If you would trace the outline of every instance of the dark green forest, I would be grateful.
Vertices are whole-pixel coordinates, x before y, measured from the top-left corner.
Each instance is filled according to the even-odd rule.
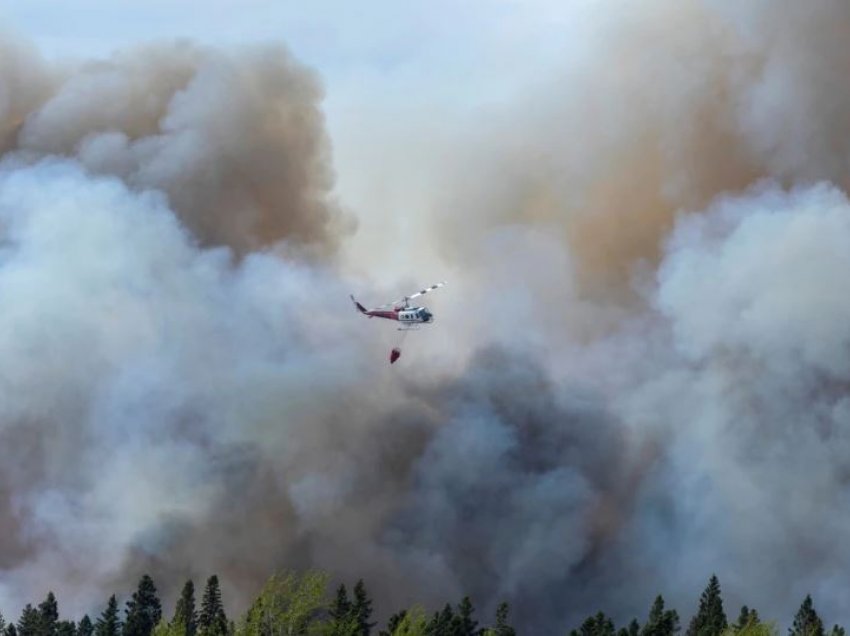
[[[466,596],[455,605],[447,603],[442,609],[429,613],[420,604],[404,609],[392,615],[382,628],[373,619],[373,602],[362,579],[349,591],[343,583],[332,595],[328,593],[329,576],[321,572],[312,571],[301,574],[287,573],[272,576],[244,615],[236,619],[227,617],[217,576],[209,577],[198,604],[193,580],[185,583],[170,615],[164,613],[153,579],[145,574],[122,610],[115,594],[109,597],[102,612],[93,620],[87,614],[78,620],[60,619],[58,600],[51,591],[39,605],[26,604],[17,622],[8,621],[0,614],[0,633],[4,636],[515,636],[519,633],[511,626],[509,604],[502,602],[492,617],[478,617],[472,600]],[[699,600],[696,612],[684,630],[677,610],[666,608],[663,597],[657,595],[642,624],[636,618],[618,629],[613,620],[600,610],[572,629],[565,627],[563,636],[778,636],[779,631],[775,623],[763,620],[755,609],[743,605],[735,620],[730,620],[724,610],[719,580],[713,574]],[[845,630],[836,624],[828,632],[816,611],[811,597],[807,595],[794,616],[788,636],[845,636]]]

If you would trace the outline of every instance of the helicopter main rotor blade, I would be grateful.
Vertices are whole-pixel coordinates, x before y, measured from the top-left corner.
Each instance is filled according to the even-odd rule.
[[[437,289],[445,285],[446,285],[446,280],[442,282],[438,283],[422,290],[412,295],[405,298],[405,300],[411,300],[418,297]]]
[[[407,303],[408,301],[423,295],[429,292],[437,289],[447,284],[446,280],[441,282],[413,294],[405,297],[394,302],[379,306],[378,308],[398,307]]]
[[[392,306],[397,306],[408,303],[408,301],[423,295],[439,288],[446,285],[446,281],[441,281],[443,282],[438,283],[397,301]]]

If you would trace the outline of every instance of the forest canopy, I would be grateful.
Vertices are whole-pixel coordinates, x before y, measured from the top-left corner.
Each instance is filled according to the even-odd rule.
[[[121,613],[116,595],[110,596],[103,610],[94,620],[86,614],[77,621],[60,617],[58,601],[51,591],[39,605],[26,604],[17,622],[8,621],[0,614],[1,636],[516,636],[521,632],[511,625],[509,603],[501,601],[492,617],[478,616],[472,598],[465,596],[454,605],[449,603],[430,612],[420,604],[401,609],[390,615],[383,627],[374,619],[375,609],[364,581],[359,579],[350,591],[343,582],[330,593],[330,577],[322,571],[311,570],[304,572],[281,572],[270,577],[246,612],[238,617],[227,617],[217,575],[208,578],[198,604],[193,580],[186,581],[171,613],[165,614],[153,579],[145,573]],[[736,618],[726,617],[718,577],[712,574],[685,629],[676,610],[666,607],[662,595],[657,595],[642,622],[635,618],[618,628],[612,618],[600,610],[572,629],[565,628],[561,633],[570,636],[749,636],[779,636],[777,623],[764,620],[754,608],[742,606]],[[808,594],[794,616],[787,636],[845,636],[844,628],[835,624],[828,633]]]

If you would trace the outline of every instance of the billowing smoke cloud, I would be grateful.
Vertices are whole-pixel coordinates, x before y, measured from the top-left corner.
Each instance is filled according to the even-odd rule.
[[[3,463],[2,524],[3,532],[1,595],[8,604],[20,604],[48,584],[63,586],[66,608],[87,608],[107,588],[127,585],[136,554],[162,554],[179,528],[218,514],[248,465],[258,464],[261,475],[271,458],[286,468],[275,479],[299,472],[311,444],[321,448],[323,436],[309,421],[331,422],[346,408],[334,400],[355,377],[354,396],[369,373],[351,348],[377,342],[324,309],[328,298],[345,298],[348,289],[325,263],[333,263],[339,241],[353,226],[333,201],[329,150],[319,105],[319,82],[279,47],[224,53],[181,44],[152,46],[74,68],[48,67],[28,46],[7,38],[0,68],[0,117],[3,133],[0,196],[5,317],[4,410],[0,435],[10,452]],[[253,585],[279,561],[276,543],[247,569]],[[194,562],[188,556],[177,564],[181,576],[190,568],[225,568],[227,561]],[[321,376],[328,391],[328,411],[317,407],[314,379]],[[238,555],[252,541],[229,538],[228,557]],[[305,432],[302,439],[281,422],[290,418]],[[255,453],[268,442],[269,455]]]
[[[658,262],[662,238],[671,230],[677,211],[703,209],[719,192],[739,191],[765,175],[787,183],[824,179],[846,186],[850,94],[840,80],[849,62],[846,42],[847,8],[836,2],[804,7],[792,4],[707,2],[695,1],[680,3],[657,1],[629,7],[586,9],[575,16],[586,25],[561,78],[553,78],[546,100],[536,93],[527,98],[520,113],[510,107],[482,131],[477,145],[466,145],[460,162],[454,167],[455,182],[440,203],[443,250],[461,258],[482,228],[520,222],[557,233],[567,242],[583,296],[597,299],[621,292],[629,285],[636,261]]]
[[[322,89],[312,73],[292,60],[286,49],[270,47],[226,53],[184,44],[145,46],[115,55],[110,59],[49,72],[19,45],[9,45],[11,55],[3,60],[4,92],[8,106],[0,102],[0,122],[7,138],[3,146],[29,162],[48,156],[74,156],[91,173],[117,176],[133,189],[154,189],[165,193],[182,222],[205,244],[230,246],[239,253],[270,246],[284,239],[324,256],[334,252],[341,236],[352,230],[352,221],[341,213],[329,194],[332,184],[328,142],[319,105]]]
[[[322,317],[322,293],[343,294],[343,289],[327,274],[264,256],[249,256],[234,270],[227,249],[200,251],[158,193],[132,194],[120,180],[90,177],[75,163],[51,159],[27,168],[3,166],[0,199],[4,230],[2,292],[7,301],[2,339],[5,353],[3,424],[4,447],[15,450],[3,461],[5,496],[4,564],[17,575],[3,578],[9,594],[33,576],[33,585],[43,586],[52,570],[91,583],[121,572],[129,545],[157,552],[172,517],[213,515],[212,502],[228,480],[213,479],[242,444],[267,437],[289,418],[306,428],[302,445],[292,430],[278,434],[280,460],[292,470],[314,433],[300,410],[329,421],[333,412],[314,411],[314,397],[298,397],[317,374],[326,378],[322,385],[335,396],[347,382],[334,368],[358,369],[350,344],[357,341],[351,328]]]
[[[843,621],[850,555],[842,540],[847,529],[850,308],[839,277],[850,261],[850,205],[847,195],[850,10],[837,3],[656,2],[604,14],[582,13],[587,36],[553,84],[451,138],[427,178],[440,186],[409,223],[418,230],[407,261],[451,274],[433,329],[421,332],[397,367],[385,364],[387,334],[345,305],[360,260],[340,251],[355,224],[337,205],[317,79],[279,49],[219,52],[185,44],[152,46],[72,68],[49,66],[23,44],[4,40],[0,60],[0,299],[0,443],[0,605],[12,610],[54,588],[67,611],[90,610],[149,570],[169,594],[186,576],[222,575],[232,608],[241,608],[274,567],[324,567],[343,580],[364,576],[385,613],[421,599],[435,606],[470,592],[487,612],[503,597],[515,603],[518,625],[529,633],[557,633],[601,606],[620,620],[642,615],[658,591],[687,616],[710,572],[720,575],[728,605],[744,602],[783,622],[810,591],[828,620]],[[381,174],[389,182],[419,165],[412,149]],[[384,222],[378,213],[359,208],[363,227]]]

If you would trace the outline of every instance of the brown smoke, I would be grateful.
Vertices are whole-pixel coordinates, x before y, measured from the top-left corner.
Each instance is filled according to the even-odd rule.
[[[721,192],[739,192],[763,176],[789,181],[824,178],[847,184],[844,165],[847,154],[848,95],[839,76],[848,65],[845,33],[849,26],[847,9],[838,3],[823,3],[809,10],[790,3],[743,8],[697,2],[672,3],[660,1],[609,13],[587,27],[592,36],[591,53],[566,68],[565,81],[552,83],[542,109],[539,95],[530,96],[522,106],[528,117],[518,119],[516,109],[497,115],[506,134],[492,126],[452,169],[457,184],[436,208],[447,212],[438,225],[443,252],[462,260],[471,240],[483,228],[515,223],[560,233],[573,261],[583,297],[598,300],[622,298],[629,288],[635,264],[644,261],[655,267],[678,211],[702,209]],[[457,214],[474,217],[455,222]]]
[[[162,191],[188,228],[206,245],[227,245],[240,254],[284,242],[324,257],[334,253],[340,239],[353,227],[329,195],[333,185],[329,145],[320,108],[322,89],[314,74],[294,61],[284,48],[271,46],[224,53],[185,43],[148,45],[114,55],[110,59],[47,71],[45,65],[19,44],[6,44],[13,56],[6,56],[0,69],[6,91],[15,98],[9,107],[0,111],[6,150],[30,161],[52,156],[76,157],[92,174],[115,175],[134,188]]]

